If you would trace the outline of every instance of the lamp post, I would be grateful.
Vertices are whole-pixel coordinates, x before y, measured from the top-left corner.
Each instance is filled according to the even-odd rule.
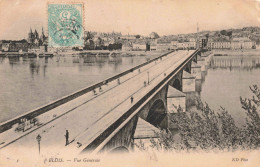
[[[36,139],[38,143],[39,151],[39,155],[40,153],[40,145],[41,137],[38,133],[38,137],[37,135]]]
[[[147,72],[148,76],[148,86],[149,84],[149,72]]]

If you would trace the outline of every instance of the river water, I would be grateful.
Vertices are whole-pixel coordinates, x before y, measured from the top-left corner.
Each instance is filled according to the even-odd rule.
[[[240,126],[245,124],[246,120],[245,119],[246,115],[245,111],[241,107],[240,100],[240,96],[244,98],[249,98],[253,95],[248,87],[257,84],[260,88],[260,56],[252,55],[230,55],[226,56],[214,56],[211,61],[209,68],[203,78],[205,77],[201,84],[201,92],[199,92],[202,100],[207,102],[211,108],[217,111],[220,109],[220,106],[224,107],[232,116],[235,120],[236,124]]]
[[[153,55],[147,56],[121,57],[116,58],[100,57],[99,58],[93,57],[85,59],[77,56],[55,57],[46,59],[42,58],[0,58],[0,122],[2,122],[31,110],[78,90],[89,86],[99,81],[103,80],[156,57],[162,54]],[[241,108],[239,97],[249,97],[252,95],[249,89],[249,85],[258,84],[260,87],[260,56],[236,56],[223,56],[213,57],[206,74],[204,74],[205,79],[200,82],[201,90],[197,93],[201,96],[202,100],[207,102],[214,110],[218,110],[220,106],[225,107],[235,119],[238,124],[245,124],[245,113]]]
[[[163,54],[162,52],[147,54],[147,55],[127,57],[97,57],[91,56],[87,57],[77,56],[63,56],[44,59],[46,58],[24,58],[12,57],[6,58],[0,57],[0,122],[2,122],[51,102],[52,101],[74,92],[80,89],[85,88],[91,85],[122,72]]]

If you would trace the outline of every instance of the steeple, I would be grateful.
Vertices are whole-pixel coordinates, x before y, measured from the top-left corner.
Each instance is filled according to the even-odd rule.
[[[40,38],[39,37],[39,35],[36,29],[35,28],[35,33],[34,34],[36,39]]]
[[[44,37],[44,30],[42,25],[42,34]]]
[[[197,48],[199,48],[199,26],[197,21],[197,37],[196,41],[197,45]]]
[[[28,42],[31,43],[32,43],[33,34],[32,29],[30,26],[30,32],[28,34]]]

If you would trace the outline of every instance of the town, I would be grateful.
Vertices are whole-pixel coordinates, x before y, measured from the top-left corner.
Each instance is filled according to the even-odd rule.
[[[229,50],[254,49],[258,49],[260,42],[260,27],[245,27],[241,29],[232,29],[216,31],[199,31],[199,27],[197,27],[197,31],[196,33],[161,36],[155,32],[150,33],[149,36],[133,35],[124,35],[120,32],[110,32],[106,33],[102,32],[98,32],[84,31],[84,46],[74,47],[56,48],[52,47],[48,47],[48,37],[42,28],[41,32],[38,32],[35,28],[34,32],[31,28],[27,39],[15,40],[0,40],[0,55],[4,55],[9,52],[27,52],[32,53],[55,52],[67,51],[100,50],[107,50],[136,51],[163,51],[174,50],[195,49],[199,45],[210,50],[214,49]]]

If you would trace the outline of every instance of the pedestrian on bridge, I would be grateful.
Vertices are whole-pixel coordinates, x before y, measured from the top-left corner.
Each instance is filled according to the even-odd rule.
[[[69,134],[68,130],[66,130],[65,139],[66,137],[66,142],[65,146],[67,146],[69,143]]]
[[[131,97],[131,103],[133,103],[133,99],[134,99],[132,95]]]

